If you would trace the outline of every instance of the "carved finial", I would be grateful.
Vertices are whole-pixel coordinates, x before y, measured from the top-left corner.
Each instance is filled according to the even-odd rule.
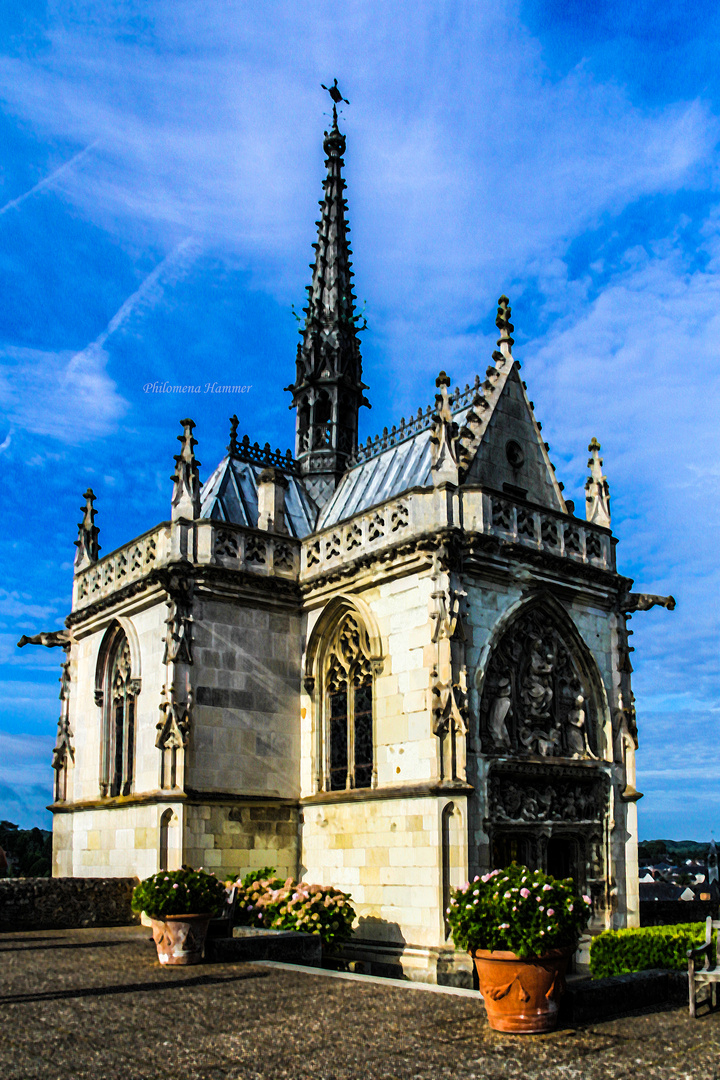
[[[496,363],[501,364],[508,360],[512,360],[512,346],[514,342],[512,335],[514,327],[511,321],[511,309],[507,295],[502,295],[499,299],[496,320],[496,325],[500,332],[500,337],[497,342],[498,348],[492,355]]]
[[[586,493],[586,518],[589,522],[609,528],[611,524],[609,487],[606,478],[602,472],[603,459],[598,455],[601,447],[597,439],[593,437],[588,447],[591,456],[588,461],[588,465],[591,475],[586,481],[585,487]]]
[[[84,494],[85,504],[81,509],[84,518],[78,525],[79,533],[75,545],[78,549],[75,559],[75,572],[81,570],[98,561],[100,547],[98,542],[99,528],[93,523],[97,512],[94,507],[95,495],[90,487]]]
[[[453,418],[448,389],[451,385],[451,378],[442,370],[435,381],[439,391],[435,398],[435,410],[432,416],[433,423],[430,438],[431,446],[433,482],[436,486],[441,483],[451,483],[457,485],[459,481],[459,473],[457,451],[458,427]]]
[[[227,447],[230,456],[237,456],[239,452],[239,447],[237,437],[237,432],[239,421],[237,415],[233,415],[230,419],[230,442]]]
[[[181,453],[175,456],[176,468],[171,478],[174,483],[172,502],[172,520],[185,519],[193,520],[200,515],[200,485],[199,472],[200,462],[196,459],[194,451],[197,441],[192,434],[195,424],[190,418],[179,421],[183,427],[183,434],[177,437],[181,444]]]

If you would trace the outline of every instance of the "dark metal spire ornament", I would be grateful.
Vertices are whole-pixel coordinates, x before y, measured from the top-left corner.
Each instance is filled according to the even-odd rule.
[[[342,172],[346,140],[337,123],[337,101],[344,101],[335,81],[333,87],[326,87],[333,100],[333,124],[323,137],[327,171],[324,187],[312,275],[296,364],[296,381],[288,388],[293,394],[292,406],[297,409],[296,440],[296,458],[311,495],[321,506],[328,499],[357,451],[358,408],[369,404],[365,397],[358,333],[362,329],[355,311],[351,254],[346,216],[345,183]]]
[[[332,86],[328,87],[321,83],[321,87],[329,93],[334,105],[334,110],[341,101],[348,105],[350,104],[348,100],[342,96],[338,86],[338,81],[336,77]]]
[[[239,419],[235,413],[230,419],[230,442],[226,449],[229,453],[231,457],[237,457],[239,453],[239,446],[237,438],[237,432],[239,423]]]

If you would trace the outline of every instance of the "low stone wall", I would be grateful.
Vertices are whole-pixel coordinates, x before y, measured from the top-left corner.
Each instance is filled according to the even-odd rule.
[[[675,925],[679,923],[704,922],[709,914],[714,919],[718,919],[718,901],[649,900],[645,901],[640,900],[640,925],[644,927],[648,926]]]
[[[140,920],[131,910],[130,903],[133,889],[138,882],[136,878],[12,878],[0,880],[0,932],[15,932],[25,930],[44,930],[104,926],[130,925]]]

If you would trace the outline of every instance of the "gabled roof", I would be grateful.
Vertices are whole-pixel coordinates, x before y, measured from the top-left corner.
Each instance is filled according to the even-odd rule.
[[[201,518],[227,522],[254,528],[258,526],[258,478],[267,466],[260,462],[246,462],[228,454],[220,463],[202,487],[201,498]],[[317,508],[305,490],[301,480],[291,471],[281,470],[288,482],[288,487],[285,493],[285,522],[290,535],[302,538],[313,531],[317,514]]]
[[[506,485],[515,493],[522,489],[529,500],[561,512],[567,509],[536,420],[518,372],[519,364],[510,356],[496,355],[496,366],[488,368],[486,382],[476,378],[474,387],[457,390],[447,398],[466,454],[464,482],[502,491]],[[329,527],[377,504],[398,496],[411,487],[432,487],[432,433],[437,416],[430,407],[406,425],[405,421],[359,451],[360,461],[346,473],[318,519],[317,529]],[[508,447],[512,442],[520,450],[519,465],[513,466]]]

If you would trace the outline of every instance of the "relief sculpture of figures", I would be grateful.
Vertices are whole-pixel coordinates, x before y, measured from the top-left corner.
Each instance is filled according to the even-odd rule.
[[[490,753],[550,758],[595,759],[593,735],[595,716],[594,700],[588,693],[579,659],[564,632],[540,608],[535,608],[515,619],[493,650],[484,680],[480,710],[481,722]]]
[[[569,711],[567,719],[566,736],[568,755],[573,758],[596,758],[589,746],[585,720],[586,716],[583,706],[585,701],[583,694],[579,694],[575,697],[573,708]]]
[[[499,682],[497,688],[497,694],[491,706],[488,724],[490,734],[497,747],[507,748],[511,746],[507,722],[512,713],[511,684],[509,678],[502,678]]]
[[[553,696],[551,677],[553,669],[553,655],[538,637],[532,644],[530,663],[523,687],[523,702],[526,707],[528,715],[534,720],[544,720],[549,717]]]

